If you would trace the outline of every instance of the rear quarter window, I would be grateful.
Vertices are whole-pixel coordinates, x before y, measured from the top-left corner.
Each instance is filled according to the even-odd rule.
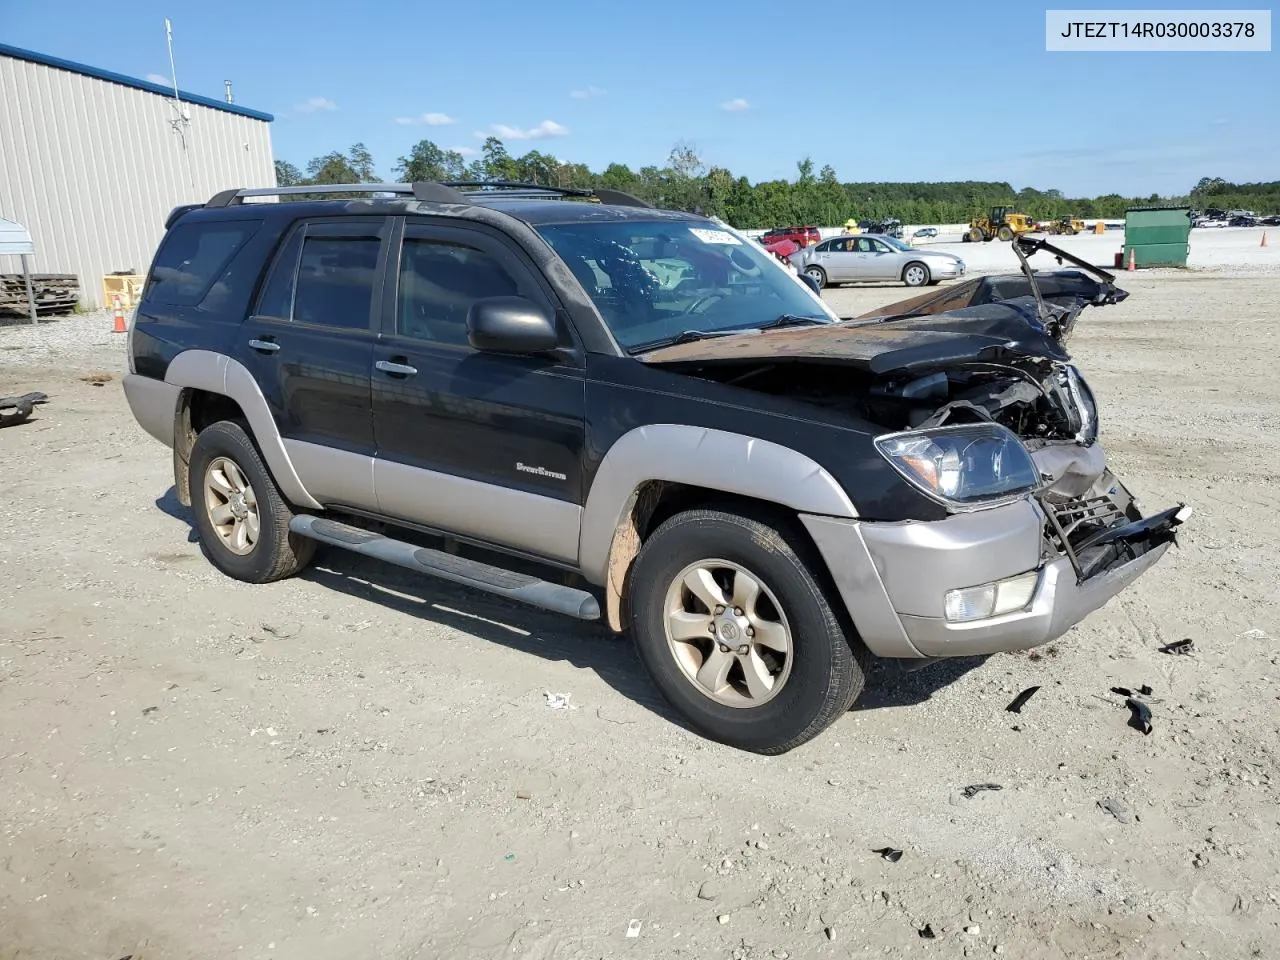
[[[260,227],[260,221],[227,221],[223,222],[179,224],[166,235],[154,259],[148,279],[144,299],[150,302],[178,305],[193,305],[201,302],[234,256]]]

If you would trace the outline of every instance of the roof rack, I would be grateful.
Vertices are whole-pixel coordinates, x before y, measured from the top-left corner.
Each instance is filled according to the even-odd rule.
[[[466,196],[460,192],[433,181],[423,181],[412,183],[374,183],[307,185],[263,188],[233,188],[220,192],[203,205],[207,208],[217,208],[240,204],[245,197],[364,193],[388,193],[411,196],[416,200],[427,202],[468,204]]]
[[[411,183],[374,183],[307,185],[260,188],[233,188],[219,192],[203,205],[207,208],[221,208],[241,204],[246,197],[386,193],[408,196],[422,202],[469,204],[468,194],[493,193],[512,199],[528,199],[554,197],[581,197],[613,205],[653,209],[652,205],[626,193],[607,189],[562,188],[515,181],[458,181],[422,181]]]
[[[624,192],[600,188],[567,188],[520,181],[499,180],[495,181],[453,180],[441,181],[441,185],[452,188],[467,188],[475,192],[502,192],[503,196],[515,199],[528,199],[559,196],[590,198],[606,204],[654,209],[651,204]]]

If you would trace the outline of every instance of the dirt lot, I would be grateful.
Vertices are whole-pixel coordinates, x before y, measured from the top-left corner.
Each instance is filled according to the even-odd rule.
[[[1184,499],[1196,508],[1181,544],[1132,590],[1039,653],[942,664],[905,677],[882,666],[858,707],[815,742],[779,759],[750,756],[700,740],[672,720],[624,641],[592,628],[329,551],[302,578],[262,588],[227,581],[207,564],[173,495],[168,452],[134,425],[119,386],[124,344],[102,314],[31,329],[0,326],[0,394],[40,388],[53,398],[29,424],[0,431],[0,508],[9,534],[0,544],[0,959],[25,958],[554,958],[1073,957],[1274,957],[1280,924],[1280,774],[1277,509],[1280,501],[1280,380],[1275,376],[1280,272],[1124,274],[1129,302],[1087,314],[1071,345],[1102,403],[1103,438],[1117,470],[1152,510]],[[1111,686],[1153,686],[1154,732],[1143,737]],[[901,287],[827,292],[846,314],[905,295]],[[1160,655],[1158,645],[1192,637],[1195,656]],[[1041,685],[1020,716],[1004,710],[1017,691]],[[989,781],[1004,789],[964,798],[963,787]],[[870,852],[888,844],[906,851],[897,863]],[[571,709],[551,709],[545,693],[568,693]],[[100,370],[117,375],[103,387],[79,379]]]

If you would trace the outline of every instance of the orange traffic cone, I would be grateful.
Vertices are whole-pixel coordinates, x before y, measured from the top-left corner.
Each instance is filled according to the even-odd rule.
[[[113,297],[114,305],[114,320],[113,333],[127,333],[127,328],[120,298],[117,294]]]
[[[1261,239],[1260,246],[1264,247],[1268,246],[1267,231],[1266,233],[1265,229]]]
[[[1136,270],[1135,252],[1135,248],[1130,247],[1130,255],[1127,270],[1131,272]]]

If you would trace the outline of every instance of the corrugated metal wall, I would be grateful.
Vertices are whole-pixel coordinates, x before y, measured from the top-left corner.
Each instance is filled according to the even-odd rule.
[[[31,231],[37,249],[31,263],[34,272],[77,274],[85,304],[100,307],[102,275],[122,269],[144,273],[163,232],[163,219],[177,204],[201,201],[226,188],[275,186],[269,123],[197,104],[184,104],[190,113],[185,152],[170,122],[176,113],[170,100],[156,94],[40,64],[0,55],[0,217],[21,222]],[[0,257],[0,274],[21,271],[17,257]]]

